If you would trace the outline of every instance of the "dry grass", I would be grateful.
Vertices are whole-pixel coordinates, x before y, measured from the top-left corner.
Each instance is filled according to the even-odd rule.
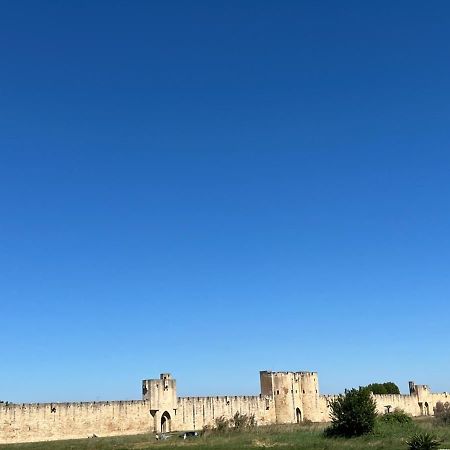
[[[173,434],[170,439],[163,441],[156,441],[154,435],[148,434],[130,436],[62,441],[26,444],[0,445],[0,450],[138,450],[177,449],[184,446],[190,450],[203,449],[219,450],[234,449],[289,449],[344,450],[353,449],[396,450],[407,450],[406,440],[415,432],[421,429],[431,431],[439,436],[443,441],[442,448],[450,448],[450,427],[437,426],[432,420],[420,420],[408,425],[390,424],[379,424],[373,434],[353,439],[347,439],[325,438],[323,434],[324,426],[315,424],[302,426],[294,425],[260,427],[247,432],[241,432],[227,433],[219,435],[211,434],[185,440],[179,438],[177,434]]]

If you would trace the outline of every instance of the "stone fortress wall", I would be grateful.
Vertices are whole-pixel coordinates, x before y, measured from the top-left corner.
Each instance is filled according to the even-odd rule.
[[[169,373],[161,374],[159,379],[143,380],[142,385],[143,400],[137,401],[26,404],[0,404],[0,443],[10,443],[83,438],[94,435],[101,436],[108,436],[157,432],[200,430],[205,426],[214,424],[215,418],[222,417],[231,418],[236,413],[254,415],[258,425],[265,425],[279,423],[300,423],[306,420],[314,422],[325,422],[329,420],[329,405],[331,400],[337,396],[320,396],[317,372],[279,372],[261,371],[260,375],[261,395],[255,396],[177,397],[176,382]],[[435,394],[425,385],[419,385],[409,382],[410,395],[374,395],[379,413],[401,408],[412,416],[432,415],[437,402],[450,402],[450,393]]]
[[[450,393],[446,392],[442,393],[432,393],[428,385],[417,385],[413,382],[409,382],[409,395],[374,395],[377,403],[377,410],[380,414],[386,412],[391,411],[396,408],[402,409],[412,416],[433,415],[437,403],[440,402],[445,403],[450,401]]]
[[[149,430],[149,414],[146,402],[140,401],[114,401],[110,402],[104,402],[21,404],[0,404],[0,443],[8,443],[85,438],[95,434],[99,436],[108,436],[132,434],[138,434]]]

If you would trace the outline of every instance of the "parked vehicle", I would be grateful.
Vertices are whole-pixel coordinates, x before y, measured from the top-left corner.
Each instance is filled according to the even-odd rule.
[[[189,431],[182,433],[180,436],[181,438],[186,439],[196,437],[200,436],[199,435],[197,431]]]

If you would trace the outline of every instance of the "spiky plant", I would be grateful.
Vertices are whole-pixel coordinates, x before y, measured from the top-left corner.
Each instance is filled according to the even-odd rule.
[[[426,432],[422,432],[414,435],[407,441],[407,446],[408,444],[410,450],[433,450],[438,448],[441,442],[441,441],[431,434]]]

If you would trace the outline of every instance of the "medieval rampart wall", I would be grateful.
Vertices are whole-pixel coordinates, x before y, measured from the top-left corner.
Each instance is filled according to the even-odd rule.
[[[183,429],[188,430],[201,429],[205,426],[214,424],[215,419],[220,417],[231,418],[238,412],[242,414],[254,415],[258,425],[270,424],[275,422],[275,412],[272,399],[264,396],[216,396],[212,397],[182,397],[178,399],[176,414],[172,418],[172,427],[175,429]]]
[[[0,443],[28,442],[50,440],[86,438],[93,435],[108,436],[143,433],[157,431],[161,415],[165,411],[158,411],[156,422],[150,413],[149,403],[145,401],[120,401],[116,402],[25,404],[0,405]],[[167,411],[170,415],[170,429],[175,430],[200,430],[206,425],[212,425],[217,417],[232,418],[237,411],[243,414],[254,415],[258,425],[275,423],[275,411],[272,399],[264,396],[217,396],[213,397],[183,397],[178,399],[176,408]]]
[[[326,422],[330,420],[330,402],[338,396],[329,396],[319,395],[317,372],[264,372],[259,373],[261,378],[261,396],[251,396],[176,397],[176,383],[169,374],[161,374],[160,379],[143,380],[143,401],[85,402],[77,403],[15,404],[0,404],[0,443],[10,443],[83,438],[94,435],[101,436],[108,436],[167,431],[201,430],[204,426],[212,425],[218,417],[232,418],[236,412],[254,416],[258,425],[278,423],[293,423],[308,420],[315,422]],[[450,402],[450,393],[433,394],[427,385],[417,385],[410,381],[410,395],[374,395],[379,414],[399,408],[413,416],[432,415],[437,402]]]
[[[418,402],[418,397],[415,395],[401,395],[397,394],[383,395],[376,394],[372,396],[376,402],[377,406],[377,413],[382,414],[388,411],[393,411],[396,409],[400,409],[409,414],[413,416],[417,416],[421,415],[421,413]]]
[[[330,402],[338,397],[337,395],[320,395],[318,401],[318,406],[315,417],[313,421],[316,422],[326,422],[330,421]]]
[[[447,403],[445,402],[450,402],[450,393],[431,393],[428,389],[424,391],[420,391],[416,394],[412,395],[374,395],[377,405],[377,412],[381,414],[387,412],[388,406],[390,411],[392,411],[397,408],[404,410],[407,413],[413,416],[430,415],[434,415],[434,410],[438,402]]]
[[[85,438],[93,435],[108,436],[143,433],[150,430],[150,414],[145,401],[113,401],[112,402],[32,404],[16,404],[10,405],[0,404],[0,443],[26,442],[37,441],[79,438]]]
[[[377,394],[372,396],[376,402],[378,414],[383,414],[389,411],[391,412],[397,409],[401,409],[406,413],[414,417],[426,415],[434,415],[434,410],[438,402],[446,403],[450,401],[450,393],[432,393],[427,390],[425,394],[422,392],[418,394],[405,395],[399,394],[381,395]],[[318,407],[313,421],[318,422],[326,422],[330,420],[330,402],[338,396],[320,395],[318,403]]]
[[[446,392],[442,393],[433,393],[430,395],[430,399],[431,403],[435,408],[436,404],[436,403],[441,402],[445,404],[446,402],[450,402],[450,393]]]

